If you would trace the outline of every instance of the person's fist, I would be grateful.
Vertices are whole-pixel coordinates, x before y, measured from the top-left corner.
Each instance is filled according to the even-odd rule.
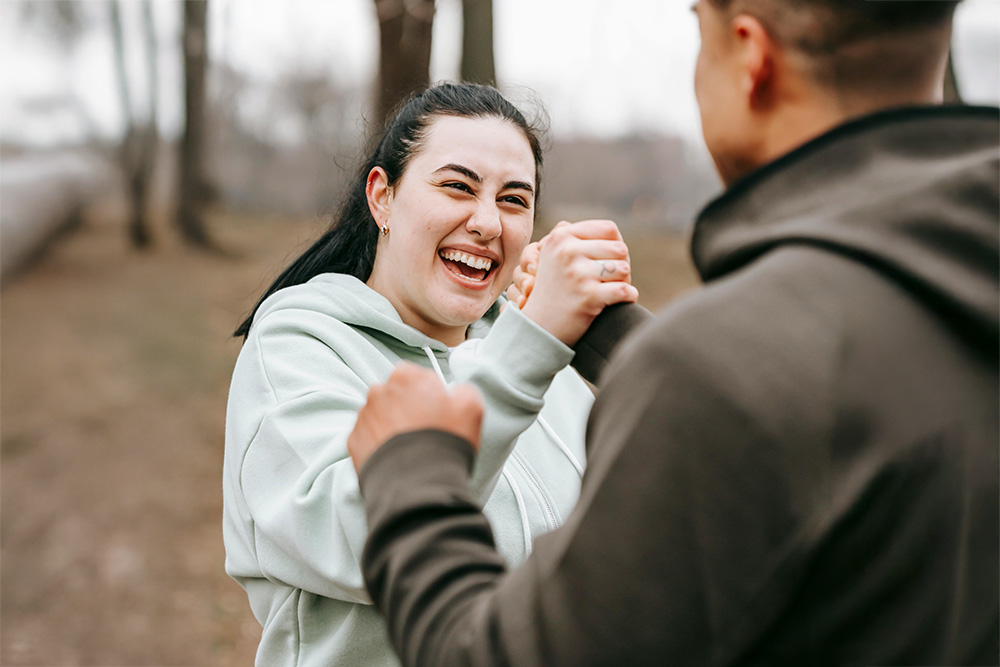
[[[608,220],[587,220],[576,223],[561,222],[538,243],[529,245],[522,254],[521,263],[514,271],[515,296],[520,299],[519,306],[524,314],[569,346],[574,345],[605,306],[622,302],[635,302],[639,293],[631,283],[631,268],[628,250],[615,223]]]
[[[408,362],[404,362],[397,366],[385,384],[371,386],[366,403],[359,412],[354,428],[347,440],[347,449],[354,462],[355,469],[359,472],[370,456],[386,442],[397,435],[417,430],[434,429],[452,433],[468,441],[477,450],[479,446],[483,409],[482,399],[477,389],[467,384],[460,384],[450,388],[445,386],[434,372]]]

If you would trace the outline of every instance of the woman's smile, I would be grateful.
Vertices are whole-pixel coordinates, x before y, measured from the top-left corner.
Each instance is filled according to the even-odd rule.
[[[498,261],[490,257],[477,253],[468,252],[454,248],[444,248],[438,254],[449,275],[459,284],[470,289],[484,289],[488,287],[490,275],[494,275],[494,268],[499,265]]]

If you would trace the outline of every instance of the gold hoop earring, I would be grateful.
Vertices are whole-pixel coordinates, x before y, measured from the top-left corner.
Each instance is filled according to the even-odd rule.
[[[388,236],[389,232],[389,228],[387,224],[385,224],[380,227],[380,234],[383,238],[384,237]]]

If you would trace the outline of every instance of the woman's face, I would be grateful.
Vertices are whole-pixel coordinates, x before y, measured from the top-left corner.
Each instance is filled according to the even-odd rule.
[[[430,123],[425,139],[394,188],[388,187],[384,170],[375,167],[368,178],[368,202],[375,221],[389,228],[388,236],[380,235],[369,285],[391,302],[404,322],[452,347],[464,340],[467,326],[481,317],[508,285],[532,232],[534,213],[535,164],[531,147],[522,131],[507,121],[493,117],[475,118],[440,116]]]

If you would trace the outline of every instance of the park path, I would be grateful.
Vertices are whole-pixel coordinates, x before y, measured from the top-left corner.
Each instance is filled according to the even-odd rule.
[[[229,336],[267,276],[272,276],[289,252],[319,229],[320,221],[241,218],[219,214],[209,222],[225,245],[243,256],[239,259],[207,255],[167,242],[142,255],[127,248],[119,216],[98,217],[67,238],[28,272],[4,283],[0,298],[0,589],[0,665],[251,665],[260,630],[241,590],[223,571],[224,554],[221,539],[221,479],[225,406],[229,377],[240,344]]]

